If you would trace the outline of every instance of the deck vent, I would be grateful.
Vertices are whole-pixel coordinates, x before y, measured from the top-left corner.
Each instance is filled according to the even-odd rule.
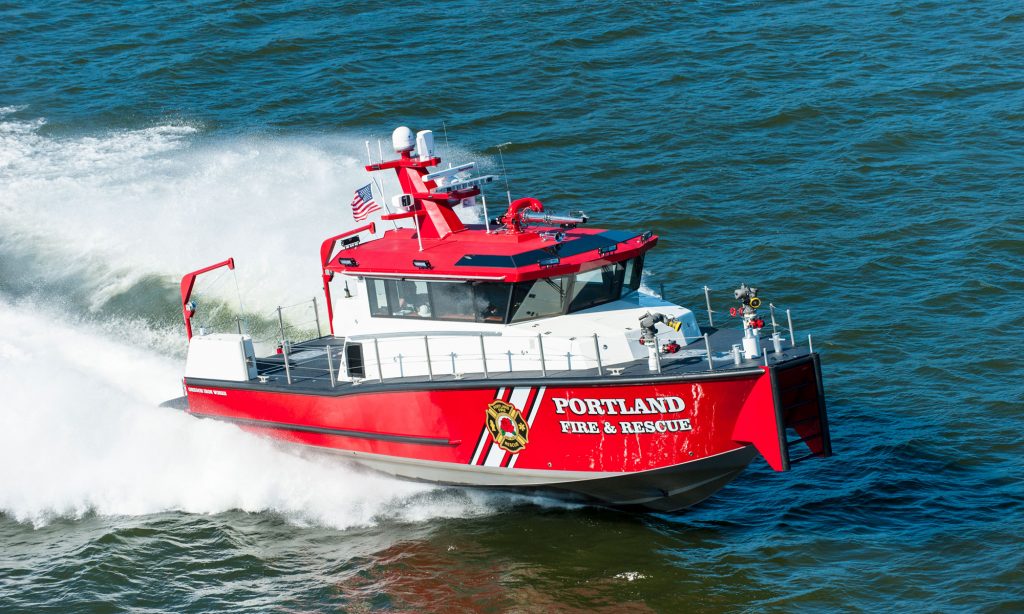
[[[417,259],[412,261],[413,265],[418,269],[431,269],[432,266],[429,260],[421,260]]]
[[[609,254],[615,252],[618,248],[618,244],[613,244],[602,247],[598,249],[599,255],[604,255]]]
[[[356,260],[353,258],[338,257],[338,263],[344,266],[353,267],[357,267],[358,265]]]

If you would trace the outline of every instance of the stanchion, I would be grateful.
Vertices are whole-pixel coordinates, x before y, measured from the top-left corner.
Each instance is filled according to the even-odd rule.
[[[327,358],[328,368],[330,380],[330,384],[333,389],[336,384],[336,380],[334,370],[333,362],[333,358],[330,345],[325,346]]]

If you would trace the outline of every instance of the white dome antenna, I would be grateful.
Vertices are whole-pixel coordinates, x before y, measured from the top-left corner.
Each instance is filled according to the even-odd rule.
[[[400,126],[393,131],[392,137],[393,147],[397,153],[403,153],[413,151],[415,147],[415,136],[411,129],[405,126]]]

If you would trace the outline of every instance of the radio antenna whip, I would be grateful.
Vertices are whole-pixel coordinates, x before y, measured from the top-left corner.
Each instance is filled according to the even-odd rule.
[[[513,144],[510,142],[506,142],[496,146],[499,152],[499,156],[502,168],[502,172],[506,185],[506,191],[508,202],[510,208],[512,202],[508,178],[508,176],[503,159],[502,148]]]
[[[442,121],[443,130],[444,134],[445,142],[445,154],[448,161],[448,167],[452,168],[453,164],[452,163],[450,146],[446,126],[446,122]]]

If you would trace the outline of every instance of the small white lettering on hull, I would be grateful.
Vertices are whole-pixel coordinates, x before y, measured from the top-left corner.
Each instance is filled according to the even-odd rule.
[[[684,432],[692,430],[690,419],[670,419],[666,420],[632,421],[623,421],[616,423],[608,421],[560,421],[561,433],[573,434],[659,434]]]
[[[193,393],[214,395],[221,396],[225,396],[227,395],[226,391],[209,389],[192,387],[187,387],[187,391]]]

